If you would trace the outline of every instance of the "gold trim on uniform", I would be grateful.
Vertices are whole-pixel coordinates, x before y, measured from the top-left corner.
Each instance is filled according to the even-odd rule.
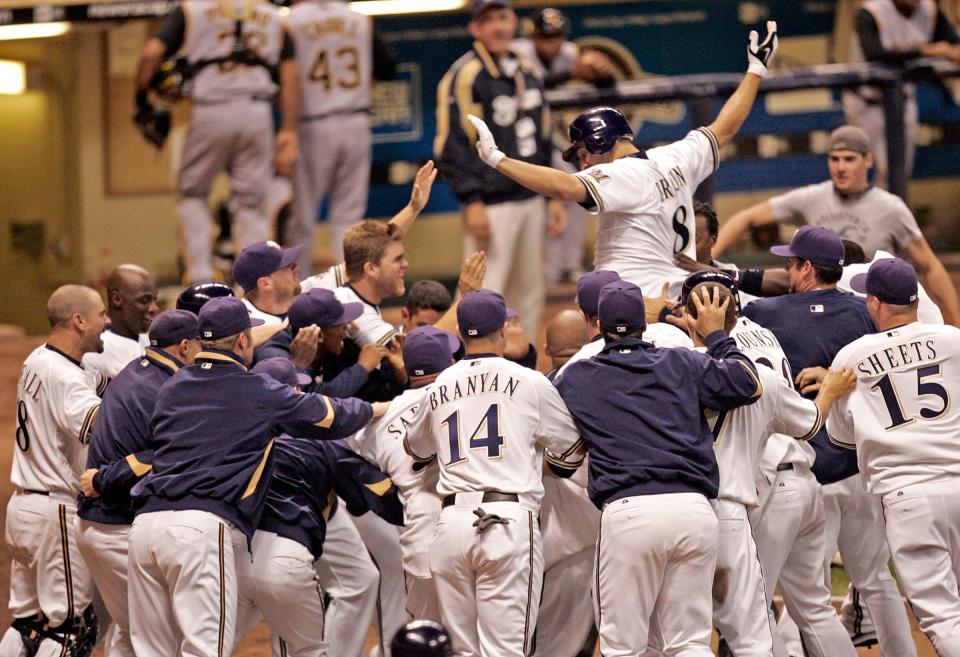
[[[483,106],[479,103],[474,102],[473,93],[473,85],[482,67],[481,62],[477,59],[472,59],[459,70],[455,77],[454,94],[457,103],[461,128],[472,143],[478,140],[478,134],[476,129],[469,121],[467,117],[471,114],[482,118],[484,114]]]
[[[196,360],[203,360],[225,362],[234,364],[242,368],[246,371],[247,367],[239,360],[224,354],[206,351],[202,351],[196,356]]]
[[[763,387],[761,382],[757,375],[751,368],[751,366],[741,360],[737,359],[737,361],[750,375],[756,383],[756,391],[750,397],[760,397],[763,391]]]
[[[61,537],[61,544],[63,559],[68,608],[67,609],[66,621],[71,621],[75,615],[75,606],[72,576],[72,566],[70,558],[69,541],[69,537],[66,520],[65,505],[60,503],[58,512],[59,518]]]
[[[126,460],[131,470],[136,476],[141,477],[147,473],[152,469],[152,464],[144,463],[137,459],[136,454],[127,454]]]
[[[274,439],[271,439],[266,448],[263,455],[246,488],[241,498],[241,500],[245,499],[254,493],[262,476],[265,466],[273,445],[274,445]]]
[[[335,414],[334,409],[330,400],[326,395],[321,395],[327,410],[326,416],[321,420],[315,423],[315,426],[323,428],[330,428],[334,422]]]
[[[706,136],[710,144],[713,157],[713,171],[716,172],[719,167],[719,144],[717,139],[712,130],[706,127],[701,127],[696,130]]]
[[[487,49],[479,41],[475,41],[472,46],[476,51],[482,63],[492,77],[496,78],[500,78],[500,72],[495,62]]]
[[[379,497],[387,493],[393,485],[391,478],[387,477],[379,482],[370,484],[365,484],[365,487],[371,491]]]
[[[219,557],[220,610],[219,629],[217,652],[218,657],[223,657],[224,651],[224,641],[226,614],[225,582],[224,533],[225,525],[220,522],[218,539]]]
[[[91,430],[91,426],[95,423],[95,419],[101,404],[98,402],[90,407],[86,414],[79,433],[78,439],[80,443],[86,445],[89,441],[89,435]]]

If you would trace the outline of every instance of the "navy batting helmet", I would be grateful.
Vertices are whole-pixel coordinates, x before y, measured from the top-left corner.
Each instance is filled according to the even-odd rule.
[[[577,152],[578,146],[582,143],[588,152],[595,154],[604,154],[610,152],[621,137],[633,136],[632,129],[624,116],[616,109],[609,107],[596,107],[582,113],[573,120],[569,127],[569,138],[572,145],[563,152],[563,159],[568,162],[574,162],[578,160]]]
[[[438,623],[427,620],[418,620],[408,623],[400,629],[391,642],[391,652],[394,657],[452,657],[453,653],[450,637],[444,627]]]
[[[214,282],[206,282],[192,285],[181,292],[176,303],[176,308],[189,311],[198,314],[203,305],[212,298],[234,296],[232,289],[226,284]]]
[[[693,273],[684,280],[681,291],[681,304],[685,306],[693,289],[701,284],[708,283],[715,283],[728,289],[731,293],[736,304],[736,308],[739,314],[740,307],[737,281],[732,275],[722,271],[708,270]]]

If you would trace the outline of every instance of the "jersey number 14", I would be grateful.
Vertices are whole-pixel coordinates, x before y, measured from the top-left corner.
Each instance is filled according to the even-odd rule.
[[[499,458],[501,454],[501,449],[504,439],[500,432],[499,404],[491,404],[478,424],[474,429],[470,436],[468,445],[470,449],[481,449],[486,448],[488,458]],[[441,425],[447,425],[450,448],[450,459],[445,465],[450,466],[465,461],[466,457],[461,455],[461,448],[460,439],[461,433],[460,412],[456,411],[446,418]]]

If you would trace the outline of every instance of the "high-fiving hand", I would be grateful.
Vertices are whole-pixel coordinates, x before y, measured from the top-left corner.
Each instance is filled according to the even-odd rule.
[[[491,132],[483,120],[473,115],[468,115],[468,119],[478,132],[478,140],[476,145],[478,153],[482,161],[492,168],[496,168],[499,163],[504,159],[505,155],[497,146]]]

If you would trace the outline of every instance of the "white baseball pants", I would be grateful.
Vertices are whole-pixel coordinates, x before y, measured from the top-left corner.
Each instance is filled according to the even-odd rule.
[[[764,578],[746,507],[742,503],[726,499],[719,499],[710,501],[717,515],[719,526],[719,539],[713,601],[713,622],[737,657],[770,657],[773,652],[773,630],[766,600]]]
[[[438,520],[436,539],[431,547],[430,564],[439,599],[444,624],[451,636],[455,653],[460,657],[524,657],[529,654],[536,625],[542,581],[542,547],[536,512],[513,502],[481,503],[482,493],[459,493],[456,505],[443,509]],[[473,525],[477,518],[473,511],[478,508],[507,520],[507,524],[493,524],[481,533]]]
[[[432,577],[418,577],[405,572],[406,586],[406,612],[411,618],[419,620],[424,619],[442,622],[436,588]]]
[[[146,512],[135,517],[130,536],[128,579],[130,635],[137,657],[224,657],[230,654],[234,641],[237,603],[236,559],[249,559],[244,536],[216,514],[198,510]],[[234,544],[243,544],[243,553],[235,553]]]
[[[331,596],[325,619],[325,636],[330,654],[339,657],[361,657],[370,627],[375,615],[379,582],[379,574],[370,557],[356,528],[350,519],[344,503],[340,502],[338,509],[329,519],[321,558],[317,560],[316,567],[322,589]]]
[[[867,491],[862,475],[859,474],[823,487],[825,522],[824,538],[825,542],[824,565],[827,586],[830,586],[830,564],[834,554],[839,549],[844,567],[870,613],[871,618],[876,619],[875,628],[883,657],[916,657],[916,648],[902,598],[889,569],[890,552],[887,545],[880,498]]]
[[[86,562],[92,565],[91,574],[97,590],[113,621],[112,628],[107,638],[108,644],[106,654],[110,657],[134,657],[134,652],[129,631],[127,568],[131,526],[96,523],[77,517],[75,529],[78,548]]]
[[[380,639],[380,654],[385,657],[390,657],[389,645],[395,633],[401,629],[410,619],[406,612],[406,595],[405,580],[402,562],[403,556],[400,544],[399,528],[387,522],[372,512],[368,512],[358,517],[351,517],[379,573],[379,583],[377,601],[377,628]]]
[[[824,512],[820,486],[809,469],[793,463],[794,469],[779,471],[770,489],[760,491],[761,504],[749,513],[760,558],[766,591],[767,607],[771,605],[778,580],[785,603],[799,629],[811,657],[856,657],[856,652],[831,603],[831,591],[825,584],[822,572],[824,549]],[[781,638],[774,633],[774,654],[779,657],[788,654]]]
[[[256,530],[251,545],[250,557],[243,556],[236,561],[238,595],[236,641],[240,640],[262,617],[285,645],[279,654],[291,657],[326,657],[327,653],[324,637],[324,609],[323,594],[314,565],[314,557],[306,547],[299,543],[271,532]],[[233,549],[242,556],[246,551],[245,538],[241,534]]]
[[[483,286],[503,294],[507,305],[519,312],[521,325],[532,340],[540,323],[545,300],[545,292],[543,272],[543,250],[546,216],[545,198],[537,196],[526,200],[504,202],[486,206],[490,227],[490,240],[486,247],[487,269]],[[477,251],[481,248],[468,233],[464,234],[464,258]]]
[[[717,556],[718,522],[712,507],[705,497],[694,492],[626,497],[607,504],[603,510],[595,560],[595,612],[600,638],[601,653],[606,657],[634,657],[644,654],[650,642],[667,655],[711,657],[711,586]]]
[[[886,524],[886,535],[899,578],[922,631],[928,636],[941,657],[960,657],[960,553],[960,482],[953,480],[912,486],[884,495],[883,508]]]
[[[543,587],[536,633],[536,645],[532,657],[572,657],[578,653],[593,626],[592,580],[595,547],[592,546],[565,558],[553,565],[543,573]]]

